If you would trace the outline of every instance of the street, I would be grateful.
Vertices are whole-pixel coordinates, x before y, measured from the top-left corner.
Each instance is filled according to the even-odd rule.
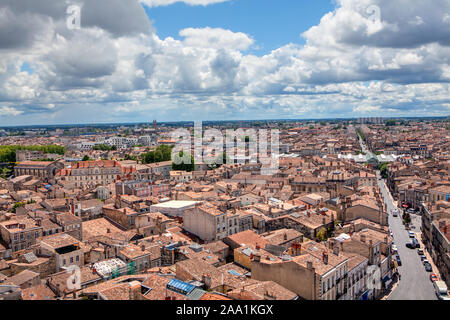
[[[409,235],[401,220],[401,213],[397,218],[389,214],[388,221],[391,230],[393,234],[393,243],[397,246],[399,255],[401,259],[402,264],[398,269],[401,276],[401,279],[398,285],[390,295],[388,300],[437,300],[433,285],[429,278],[430,273],[425,271],[425,268],[417,253],[417,249],[409,249],[404,245],[410,241]],[[391,195],[380,175],[379,171],[377,171],[377,177],[378,183],[389,213],[395,208],[396,208]],[[410,231],[416,232],[420,232],[420,218],[411,215],[413,223],[416,227]]]

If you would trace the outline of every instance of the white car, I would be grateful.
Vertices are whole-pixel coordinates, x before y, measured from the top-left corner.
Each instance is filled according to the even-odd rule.
[[[392,247],[392,251],[395,255],[398,251],[397,246],[393,244]]]
[[[411,238],[415,238],[415,233],[411,231],[409,233],[409,237]]]

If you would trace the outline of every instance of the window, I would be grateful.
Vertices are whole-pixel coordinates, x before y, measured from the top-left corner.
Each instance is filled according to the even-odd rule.
[[[63,265],[66,265],[66,261],[67,260],[63,259]]]
[[[80,258],[77,254],[76,259],[76,261],[79,262],[80,260]]]
[[[72,264],[74,261],[73,257],[70,257],[70,263]]]

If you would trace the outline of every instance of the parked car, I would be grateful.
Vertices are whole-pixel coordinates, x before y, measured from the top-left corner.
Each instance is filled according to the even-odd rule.
[[[426,264],[429,264],[429,261],[426,259],[424,259],[423,262],[424,266]]]
[[[400,257],[397,253],[395,256],[395,258],[399,267],[400,265],[401,267],[402,263]]]
[[[393,217],[397,217],[398,216],[398,212],[399,211],[395,210],[393,212]]]
[[[425,266],[425,270],[428,272],[432,272],[432,267],[430,263],[426,263]]]
[[[447,294],[448,290],[445,282],[443,281],[435,281],[433,284],[436,294],[439,300],[448,300],[449,298]]]
[[[436,275],[437,274],[432,273],[431,275],[430,273],[430,280],[433,282],[438,281],[438,279]]]
[[[397,246],[393,244],[392,247],[392,251],[395,255],[398,251]]]
[[[412,231],[409,232],[409,237],[411,238],[415,238],[415,233]]]
[[[418,255],[421,255],[419,256],[424,255],[424,253],[423,249],[419,248],[417,251]]]
[[[411,240],[411,242],[406,243],[406,247],[411,248],[409,249],[414,249],[420,247],[420,245],[417,240],[417,238],[416,240],[415,238]]]
[[[426,256],[424,255],[422,255],[420,256],[421,260],[422,261],[426,260]]]

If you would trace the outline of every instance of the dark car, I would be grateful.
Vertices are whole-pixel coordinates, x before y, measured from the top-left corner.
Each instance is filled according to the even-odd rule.
[[[430,263],[425,263],[425,270],[428,272],[432,272],[432,267]]]
[[[399,254],[395,255],[395,258],[397,262],[398,266],[401,266],[402,264],[401,260],[399,255],[397,255]]]
[[[406,243],[406,247],[410,248],[411,249],[420,248],[420,244],[418,243],[417,238],[416,240],[415,238],[411,240],[411,242]]]

